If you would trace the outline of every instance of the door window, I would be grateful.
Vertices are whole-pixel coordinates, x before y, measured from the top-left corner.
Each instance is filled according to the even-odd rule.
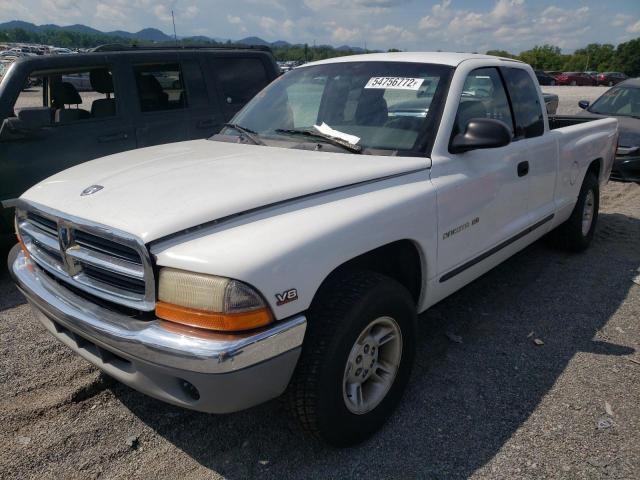
[[[47,107],[51,109],[53,123],[63,124],[100,118],[116,116],[116,102],[113,76],[111,70],[106,66],[87,69],[71,69],[31,73],[27,85],[20,93],[13,107],[14,115],[26,107]]]
[[[220,85],[226,103],[230,105],[243,105],[253,98],[257,93],[270,83],[264,66],[261,60],[256,58],[224,57],[211,60]]]
[[[187,107],[187,101],[182,72],[180,66],[176,63],[170,64],[157,64],[135,65],[133,68],[136,81],[137,90],[141,112],[150,112],[183,109]]]
[[[515,135],[516,139],[536,137],[542,135],[544,131],[544,123],[542,110],[539,99],[538,90],[532,80],[528,72],[522,69],[516,68],[504,68],[503,72],[511,100],[515,117],[516,125]]]
[[[481,68],[471,72],[465,81],[452,134],[464,133],[468,122],[474,118],[489,118],[499,120],[505,123],[513,133],[513,120],[508,100],[500,74],[496,68]]]

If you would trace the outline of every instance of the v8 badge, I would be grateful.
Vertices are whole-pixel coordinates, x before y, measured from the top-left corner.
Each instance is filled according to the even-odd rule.
[[[275,295],[277,302],[277,306],[283,305],[290,302],[298,300],[298,294],[297,289],[293,288],[280,293]]]

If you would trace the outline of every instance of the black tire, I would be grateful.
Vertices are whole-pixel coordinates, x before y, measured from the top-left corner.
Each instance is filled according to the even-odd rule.
[[[597,222],[599,209],[599,185],[597,175],[588,172],[584,180],[575,206],[569,219],[559,226],[554,233],[554,240],[557,245],[569,251],[578,252],[584,251],[591,243],[595,230]],[[583,216],[585,204],[590,191],[593,195],[593,213],[590,228],[585,234],[583,231]]]
[[[409,379],[415,353],[416,319],[416,306],[409,292],[395,280],[373,272],[356,272],[344,274],[332,281],[318,295],[308,313],[308,328],[300,359],[285,398],[288,408],[298,421],[302,428],[321,440],[331,445],[341,447],[357,444],[368,438],[386,422],[399,401]],[[384,316],[392,317],[396,322],[401,332],[402,352],[395,379],[381,401],[368,413],[356,414],[351,412],[343,395],[343,384],[347,360],[359,335],[372,321]]]

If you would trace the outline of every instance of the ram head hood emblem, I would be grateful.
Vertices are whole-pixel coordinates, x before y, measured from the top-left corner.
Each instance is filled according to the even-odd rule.
[[[85,196],[93,194],[105,188],[101,185],[99,185],[95,184],[97,185],[92,185],[86,188],[81,192],[81,196]]]

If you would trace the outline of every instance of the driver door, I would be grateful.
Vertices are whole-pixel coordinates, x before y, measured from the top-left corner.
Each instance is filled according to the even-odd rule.
[[[472,277],[484,272],[489,267],[472,268],[498,251],[503,243],[515,237],[529,226],[528,201],[529,179],[522,166],[526,159],[526,153],[519,142],[513,142],[503,147],[471,150],[463,153],[449,153],[446,159],[434,159],[432,178],[437,190],[438,218],[438,275],[440,284],[446,284],[452,291]],[[464,132],[469,121],[474,118],[489,118],[501,120],[513,131],[513,116],[502,77],[496,68],[482,68],[470,72],[464,84],[451,137]]]

